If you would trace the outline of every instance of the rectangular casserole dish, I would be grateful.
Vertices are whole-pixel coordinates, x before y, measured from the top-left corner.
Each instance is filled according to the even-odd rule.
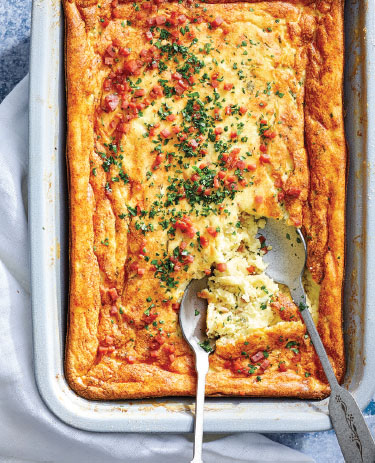
[[[91,402],[76,396],[68,387],[63,374],[63,358],[66,324],[68,268],[67,261],[67,200],[65,154],[65,97],[63,59],[63,20],[59,2],[40,2],[34,5],[31,62],[30,105],[30,224],[35,356],[36,377],[41,394],[52,411],[64,421],[82,429],[102,431],[190,431],[192,427],[191,399],[170,399],[124,402]],[[350,167],[348,190],[347,247],[346,283],[344,304],[346,349],[348,369],[345,381],[363,408],[374,393],[371,375],[373,358],[369,355],[369,335],[373,325],[371,288],[365,288],[367,270],[371,264],[371,216],[374,212],[367,200],[374,177],[367,165],[371,160],[371,135],[366,132],[366,120],[370,125],[371,113],[367,114],[366,99],[371,109],[371,92],[367,92],[366,77],[371,71],[371,37],[360,37],[365,23],[371,24],[371,11],[364,12],[358,5],[347,5],[346,12],[346,44],[345,98],[347,115],[346,128],[350,157]],[[330,425],[326,408],[326,401],[316,402],[279,399],[208,399],[205,428],[209,432],[260,431],[307,431],[328,429]]]

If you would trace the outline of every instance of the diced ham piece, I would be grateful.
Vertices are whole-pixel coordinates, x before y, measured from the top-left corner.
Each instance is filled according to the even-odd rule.
[[[139,68],[140,67],[138,62],[135,60],[129,60],[124,63],[124,70],[126,74],[131,75],[135,73]]]
[[[150,41],[151,40],[153,39],[153,35],[151,31],[146,31],[145,34],[146,39]]]
[[[118,299],[118,296],[119,298],[117,291],[117,289],[115,288],[110,288],[108,292],[113,303],[114,302]]]
[[[286,372],[287,370],[287,366],[285,362],[281,362],[279,365],[279,371],[282,372]]]
[[[194,260],[194,256],[190,254],[184,257],[184,263],[192,263]]]
[[[125,133],[125,134],[129,132],[130,127],[129,124],[123,123],[119,123],[116,128],[118,132]]]
[[[197,148],[198,147],[198,143],[195,139],[191,139],[188,143],[189,145],[193,150]]]
[[[106,110],[111,112],[115,110],[119,103],[119,96],[115,94],[110,94],[105,97],[105,108]]]
[[[164,128],[160,133],[163,138],[167,138],[171,137],[172,133],[168,128]]]
[[[276,133],[270,130],[266,130],[263,134],[265,137],[270,138],[272,139],[276,137]]]
[[[209,242],[208,238],[204,237],[205,236],[201,236],[199,237],[200,245],[203,247],[207,247],[209,243]]]
[[[163,91],[161,87],[157,85],[155,86],[154,86],[150,92],[150,97],[154,99],[158,98],[159,97],[163,96]]]
[[[196,229],[194,227],[190,227],[186,232],[187,236],[190,238],[194,238],[196,233]]]
[[[129,56],[130,54],[130,49],[125,47],[121,47],[119,50],[119,53],[123,56]]]
[[[147,92],[143,89],[137,89],[136,91],[135,89],[134,96],[137,97],[141,97],[145,95],[146,93]]]
[[[103,27],[107,27],[109,24],[109,19],[107,18],[102,19],[104,18],[100,19],[100,22]]]
[[[297,187],[288,187],[285,191],[285,192],[288,196],[295,197],[299,197],[302,191],[301,188]]]
[[[180,14],[177,18],[178,22],[181,24],[185,23],[187,19],[187,17],[186,16],[182,14],[181,16]]]
[[[226,172],[224,171],[220,171],[219,170],[218,175],[220,179],[224,179],[226,176]]]
[[[211,27],[215,28],[220,26],[223,22],[223,19],[219,16],[215,18],[211,23]]]
[[[285,193],[281,191],[281,192],[278,193],[278,202],[282,202],[285,198]]]
[[[161,345],[165,343],[166,341],[166,337],[163,335],[159,333],[160,334],[156,335],[154,339]]]
[[[178,95],[182,95],[184,92],[188,87],[188,85],[181,79],[180,79],[175,86],[175,90]]]
[[[267,359],[266,359],[262,361],[260,365],[260,368],[264,370],[265,370],[269,367],[270,363],[271,362]]]
[[[259,158],[260,162],[265,163],[270,163],[271,161],[271,159],[269,155],[267,154],[261,154]]]
[[[221,272],[223,272],[227,270],[227,264],[225,263],[220,263],[216,264],[216,269]]]
[[[301,361],[301,354],[299,353],[295,353],[291,360],[293,361],[291,362],[298,363]]]
[[[159,26],[165,24],[167,20],[165,16],[157,16],[155,19],[156,26],[157,25]]]
[[[110,57],[114,57],[116,55],[116,51],[114,47],[111,45],[110,45],[106,48],[106,52]]]
[[[171,354],[175,353],[175,346],[171,344],[166,344],[168,345],[165,345],[164,349],[167,353]]]
[[[109,91],[111,88],[112,84],[112,80],[110,79],[105,79],[103,84],[103,88],[105,91]]]
[[[263,359],[264,359],[264,355],[262,351],[258,351],[257,353],[250,357],[251,361],[254,363],[256,363]]]
[[[213,237],[217,237],[218,233],[218,232],[215,227],[207,227],[207,232]]]
[[[146,324],[149,324],[153,322],[157,317],[157,313],[152,313],[154,314],[151,314],[147,316],[146,315],[143,317],[143,321],[144,320]]]
[[[110,310],[110,315],[112,315],[112,316],[117,314],[118,312],[118,308],[114,305],[113,305]]]

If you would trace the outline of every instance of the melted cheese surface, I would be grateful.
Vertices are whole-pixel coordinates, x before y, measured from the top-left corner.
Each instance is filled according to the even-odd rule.
[[[172,15],[173,6],[164,4],[158,16],[148,20],[147,40],[139,40],[140,25],[136,20],[111,22],[95,44],[108,66],[96,76],[102,89],[90,97],[98,107],[96,123],[96,149],[91,158],[94,189],[102,188],[110,203],[105,200],[97,202],[97,212],[118,224],[119,220],[126,224],[131,241],[124,252],[125,241],[119,241],[114,230],[97,224],[95,252],[100,263],[103,282],[113,279],[113,270],[107,262],[115,258],[120,268],[122,258],[126,259],[125,276],[131,289],[138,280],[147,279],[157,291],[150,308],[158,307],[167,301],[179,301],[188,282],[214,270],[207,293],[209,307],[207,324],[209,336],[236,339],[254,329],[271,326],[282,321],[271,304],[281,288],[265,275],[260,241],[255,237],[258,228],[264,225],[263,217],[272,217],[301,225],[301,201],[306,195],[306,177],[302,162],[306,157],[303,134],[304,56],[301,52],[302,29],[291,31],[291,23],[264,4],[254,4],[248,8],[233,8],[230,25],[221,18],[228,13],[229,5],[204,5],[197,20],[189,9],[177,17]],[[131,318],[134,314],[133,302],[127,289],[122,310]],[[138,308],[148,316],[150,312],[149,300],[140,301],[136,294]],[[121,5],[123,16],[132,17],[132,5]],[[222,263],[228,268],[222,272],[216,270]],[[299,12],[290,8],[297,22]],[[118,37],[108,44],[107,37]],[[177,30],[169,24],[179,22]]]

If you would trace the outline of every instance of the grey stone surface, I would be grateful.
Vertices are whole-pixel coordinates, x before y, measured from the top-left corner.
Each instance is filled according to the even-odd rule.
[[[29,54],[30,21],[32,0],[0,0],[0,101],[2,101],[15,85],[25,76],[28,71]]]

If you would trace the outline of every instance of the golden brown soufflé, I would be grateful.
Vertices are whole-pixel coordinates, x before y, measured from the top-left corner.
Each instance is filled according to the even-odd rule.
[[[178,323],[179,301],[189,280],[210,274],[210,283],[204,294],[209,302],[208,334],[218,337],[216,351],[211,355],[206,391],[210,395],[323,398],[330,390],[297,308],[291,301],[287,290],[265,276],[262,260],[268,244],[255,236],[268,216],[302,228],[308,244],[308,262],[304,280],[317,326],[339,380],[345,369],[342,327],[342,287],[344,268],[346,155],[343,120],[342,90],[343,70],[343,0],[237,2],[82,0],[64,0],[66,27],[66,75],[68,116],[67,153],[70,203],[70,300],[65,372],[70,386],[81,396],[92,399],[111,399],[193,395],[196,379],[192,353],[183,338]]]

